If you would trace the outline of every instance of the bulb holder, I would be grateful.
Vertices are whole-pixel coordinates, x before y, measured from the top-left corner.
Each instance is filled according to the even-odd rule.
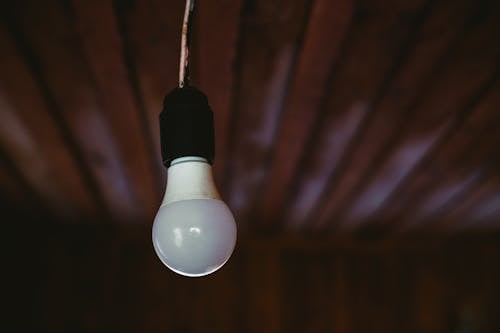
[[[208,163],[212,164],[215,156],[214,129],[213,113],[209,106],[207,97],[200,91],[192,87],[184,87],[182,88],[176,88],[165,97],[163,106],[163,110],[160,114],[160,131],[161,149],[163,164],[168,168],[174,159],[187,156],[198,156],[206,159]]]

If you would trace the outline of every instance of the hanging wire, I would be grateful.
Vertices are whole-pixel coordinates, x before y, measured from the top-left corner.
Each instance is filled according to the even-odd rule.
[[[189,85],[189,62],[191,38],[192,23],[192,19],[194,11],[195,4],[195,0],[186,0],[186,4],[183,22],[181,40],[181,53],[180,57],[179,80],[179,87],[182,88]]]

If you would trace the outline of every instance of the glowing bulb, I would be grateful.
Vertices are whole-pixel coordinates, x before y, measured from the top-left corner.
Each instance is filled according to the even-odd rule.
[[[221,200],[213,180],[211,165],[203,157],[188,156],[174,159],[168,169],[168,180],[164,199],[154,221],[152,235],[154,248],[158,256],[165,265],[173,271],[182,275],[194,277],[207,275],[215,271],[224,265],[231,255],[235,246],[237,233],[236,226],[233,216],[226,204]]]

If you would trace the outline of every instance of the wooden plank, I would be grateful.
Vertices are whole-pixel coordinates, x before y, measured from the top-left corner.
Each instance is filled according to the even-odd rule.
[[[15,208],[34,207],[40,204],[39,199],[31,187],[16,168],[0,146],[0,192],[3,209],[8,208]]]
[[[16,182],[6,169],[2,166],[0,169],[0,194],[2,203],[4,203],[6,208],[12,205],[16,207],[23,205],[29,205],[29,201],[27,198],[28,196],[24,189]]]
[[[425,2],[419,0],[402,2],[390,1],[360,1],[356,3],[353,21],[329,90],[322,115],[315,126],[308,150],[302,158],[302,164],[297,171],[299,180],[290,191],[290,197],[287,203],[285,220],[289,221],[292,228],[301,228],[309,221],[314,221],[316,209],[321,206],[320,199],[332,183],[336,171],[345,162],[340,162],[371,108],[371,104],[376,98],[388,77],[392,76],[394,64],[404,45],[406,39],[425,10]]]
[[[197,296],[192,307],[196,311],[195,317],[191,319],[194,325],[194,332],[206,332],[208,327],[215,332],[225,333],[240,332],[244,332],[249,331],[245,325],[247,319],[244,311],[240,311],[242,307],[249,302],[241,303],[242,298],[248,300],[247,293],[250,289],[246,283],[245,258],[241,256],[241,251],[234,254],[229,262],[224,265],[224,267],[215,273],[195,281]],[[260,265],[255,272],[261,272]]]
[[[57,175],[52,174],[48,163],[39,150],[37,144],[23,125],[16,115],[15,112],[0,93],[0,116],[2,119],[0,126],[0,144],[10,157],[13,162],[33,189],[43,201],[50,211],[54,212],[59,218],[69,217],[77,215],[72,204],[60,189],[55,187],[53,180]]]
[[[71,326],[71,316],[71,308],[75,299],[72,297],[71,280],[70,276],[75,264],[74,258],[69,255],[68,244],[64,242],[63,237],[67,240],[72,240],[72,235],[65,229],[45,236],[50,240],[46,245],[45,249],[47,257],[44,263],[46,267],[46,272],[42,279],[44,288],[40,290],[40,297],[46,300],[39,308],[41,321],[37,324],[46,331],[61,333],[75,328]]]
[[[348,257],[344,254],[340,254],[336,258],[333,264],[333,280],[335,281],[333,303],[333,313],[332,317],[333,321],[333,332],[346,333],[351,331],[350,329],[353,319],[353,311],[349,306],[349,282],[347,274],[347,269],[349,262]]]
[[[410,252],[388,251],[385,256],[386,258],[385,286],[390,292],[390,296],[391,300],[390,304],[391,308],[390,312],[396,314],[394,329],[395,332],[416,332],[415,327],[417,326],[415,317],[416,309],[416,298],[414,293],[416,282],[417,264],[415,259],[422,255],[420,252],[414,253]]]
[[[422,332],[435,333],[449,331],[449,322],[448,318],[450,309],[450,285],[443,279],[442,274],[443,267],[446,267],[443,261],[444,254],[436,253],[431,257],[428,255],[420,257],[419,263],[416,268],[416,276],[414,289],[416,302],[415,306],[416,326],[417,332]]]
[[[475,271],[473,271],[473,277],[477,277],[476,271],[484,271],[484,274],[481,274],[481,281],[479,284],[474,278],[474,283],[480,290],[482,297],[479,310],[480,310],[480,315],[478,319],[478,325],[482,331],[490,333],[496,332],[500,330],[500,319],[498,316],[498,310],[500,307],[500,289],[498,286],[498,282],[500,279],[500,270],[498,266],[492,265],[492,258],[500,258],[500,250],[498,247],[490,246],[479,252],[479,258],[475,257],[474,260],[480,263]]]
[[[109,268],[112,272],[112,265],[109,260],[108,253],[112,247],[108,244],[112,242],[110,235],[113,234],[96,226],[86,226],[78,230],[71,230],[69,237],[61,237],[63,245],[62,249],[66,254],[65,275],[64,279],[68,289],[62,292],[65,298],[60,305],[66,312],[65,332],[77,330],[97,332],[109,331],[110,328],[101,328],[101,324],[98,319],[104,309],[100,306],[106,301],[106,293],[109,287],[103,278]],[[111,305],[107,306],[104,311],[108,312]],[[69,299],[77,300],[72,303]]]
[[[254,220],[264,225],[269,225],[278,221],[287,197],[288,192],[301,156],[307,147],[309,137],[319,116],[324,98],[329,92],[328,86],[334,64],[339,54],[339,50],[351,20],[353,2],[349,0],[330,1],[326,0],[319,0],[314,2],[305,33],[303,44],[297,57],[296,68],[290,84],[288,95],[274,146],[274,152],[260,202]]]
[[[283,254],[282,265],[282,275],[287,278],[283,278],[283,297],[282,301],[284,312],[285,323],[283,332],[333,332],[333,317],[334,309],[332,300],[335,299],[336,283],[337,282],[334,278],[332,263],[334,259],[332,255],[323,253],[319,254],[308,254],[295,250],[285,250]]]
[[[283,275],[280,257],[281,251],[269,251],[260,247],[256,246],[246,249],[246,260],[243,267],[245,274],[243,281],[246,288],[243,296],[246,301],[242,308],[244,312],[245,320],[238,331],[246,331],[250,333],[255,333],[268,331],[273,332],[287,332],[285,326],[286,322],[284,317],[282,300],[283,298],[283,292],[282,281],[287,278]]]
[[[233,100],[234,115],[228,149],[229,153],[228,173],[226,179],[229,203],[235,213],[241,228],[246,227],[251,211],[254,207],[257,193],[266,173],[269,155],[272,150],[279,119],[289,84],[289,80],[303,33],[304,22],[308,15],[310,4],[304,0],[292,1],[261,1],[248,2],[243,11],[240,46],[236,65],[238,69],[235,94]]]
[[[439,220],[438,214],[445,214],[447,209],[465,195],[470,187],[484,178],[489,168],[490,160],[496,148],[490,144],[495,140],[499,127],[500,116],[497,111],[497,107],[500,103],[500,84],[498,81],[490,93],[482,99],[473,112],[442,146],[433,153],[432,158],[428,158],[421,170],[412,177],[404,188],[385,210],[390,210],[392,217],[386,216],[378,219],[396,220],[404,216],[409,223],[415,223],[422,220]]]
[[[98,276],[95,289],[98,289],[99,298],[93,308],[94,312],[92,318],[95,326],[92,330],[95,332],[107,332],[118,329],[123,318],[128,316],[127,311],[120,311],[123,304],[130,304],[131,301],[129,297],[130,293],[125,293],[121,292],[122,281],[127,280],[126,276],[118,267],[126,260],[121,260],[125,248],[120,238],[121,233],[109,229],[104,231],[96,230],[101,243],[95,255],[100,259],[94,261],[96,267],[90,270],[95,270]],[[126,263],[134,267],[134,272],[142,271],[141,263],[137,264],[126,261]],[[110,309],[118,309],[111,313]],[[133,288],[126,288],[130,292]],[[141,286],[140,282],[135,286]],[[126,333],[126,330],[119,330]]]
[[[489,133],[485,132],[477,133],[474,140],[469,140],[468,145],[453,141],[449,144],[457,146],[465,146],[465,153],[462,159],[455,160],[454,164],[450,163],[450,167],[436,180],[421,191],[414,200],[411,209],[400,210],[398,216],[407,215],[403,229],[415,227],[424,228],[428,225],[434,229],[449,229],[456,221],[445,217],[448,210],[453,210],[453,206],[460,205],[470,192],[474,192],[477,186],[485,182],[493,181],[497,172],[494,166],[495,147],[490,144],[498,140],[497,132]],[[439,160],[439,156],[447,157],[446,150],[439,149],[423,161],[423,166],[430,164],[432,160]],[[418,168],[411,179],[423,178],[417,176],[423,172]],[[464,221],[464,215],[459,219]]]
[[[163,106],[164,95],[177,86],[178,80],[181,30],[185,2],[181,1],[146,0],[141,2],[119,1],[114,2],[115,6],[116,16],[124,44],[128,52],[130,71],[135,73],[138,93],[142,98],[147,114],[148,123],[155,147],[158,165],[161,165],[159,125],[158,118]],[[163,183],[166,179],[166,170],[163,170]]]
[[[10,214],[12,206],[5,207],[6,201],[1,201],[0,205],[2,212],[2,233],[6,236],[2,238],[1,250],[5,254],[2,260],[3,267],[2,278],[5,287],[1,294],[4,303],[9,305],[3,318],[2,323],[3,330],[12,330],[25,332],[36,331],[46,331],[40,328],[40,323],[44,318],[44,310],[50,297],[46,297],[49,291],[45,287],[46,277],[49,272],[47,263],[51,259],[47,248],[51,246],[52,238],[47,229],[52,229],[45,216],[31,206],[25,206],[15,210]],[[31,299],[28,304],[27,299]]]
[[[454,221],[454,225],[459,229],[476,227],[477,221],[482,222],[481,219],[495,211],[500,207],[500,179],[497,177],[492,178],[487,178],[473,189],[461,204],[447,214],[446,220]]]
[[[451,229],[466,230],[494,230],[499,228],[498,217],[500,214],[500,179],[498,176],[498,170],[493,175],[487,176],[480,182],[473,187],[467,197],[459,205],[443,218],[444,221],[450,221]]]
[[[412,264],[407,253],[399,251],[397,256],[389,251],[373,252],[362,255],[349,254],[346,265],[347,275],[347,301],[351,318],[350,325],[350,332],[361,332],[365,331],[376,332],[410,332],[414,322],[411,317],[414,299],[410,293],[412,285]]]
[[[52,117],[35,82],[32,77],[4,26],[0,26],[0,38],[3,42],[3,51],[0,55],[0,101],[2,105],[0,112],[4,120],[0,126],[0,134],[3,144],[24,176],[28,180],[40,197],[45,198],[52,211],[61,217],[69,220],[81,217],[86,218],[95,217],[97,213],[97,205],[79,172],[80,170],[68,147],[57,123]]]
[[[42,4],[35,1],[17,2],[10,7],[12,19],[9,24],[20,42],[33,70],[37,71],[38,79],[44,84],[49,95],[44,97],[52,100],[51,111],[63,119],[71,131],[67,131],[66,136],[72,143],[71,149],[76,150],[80,158],[79,163],[84,163],[91,173],[89,180],[96,182],[98,192],[94,194],[101,196],[112,217],[122,221],[135,221],[140,215],[135,194],[131,188],[114,140],[102,112],[101,101],[96,93],[93,79],[81,50],[78,35],[67,10],[60,2],[53,0]]]
[[[326,209],[337,209],[341,202],[335,203],[334,200],[341,200],[343,196],[358,184],[363,174],[368,170],[375,167],[379,154],[405,120],[412,101],[416,99],[426,83],[439,65],[439,60],[455,39],[459,38],[459,33],[454,29],[447,29],[448,26],[462,27],[465,23],[471,9],[475,5],[468,1],[455,1],[455,6],[451,5],[451,1],[441,1],[436,4],[428,18],[419,30],[410,51],[405,56],[404,62],[380,100],[373,106],[375,115],[362,133],[357,145],[353,149],[352,156],[348,159],[344,174],[340,175],[338,182],[326,205]],[[377,199],[383,199],[383,194],[369,201],[358,204],[367,212],[363,214],[358,207],[353,208],[360,219],[370,214],[377,205]]]
[[[138,198],[138,205],[142,208],[141,217],[145,220],[150,220],[153,216],[161,199],[161,190],[164,186],[161,182],[160,170],[156,164],[158,159],[148,126],[147,117],[141,100],[134,96],[133,88],[137,83],[130,84],[130,81],[135,79],[134,75],[129,75],[122,50],[124,49],[115,16],[112,1],[88,1],[74,0],[73,4],[77,23],[84,48],[82,48],[96,83],[96,89],[102,100],[104,114],[116,139],[131,185]]]
[[[195,25],[196,29],[193,33],[193,46],[194,64],[198,65],[192,70],[194,84],[199,85],[199,89],[207,95],[211,107],[214,113],[216,148],[216,154],[214,168],[216,182],[222,185],[227,159],[227,150],[229,138],[229,123],[232,116],[231,102],[233,97],[233,90],[235,85],[234,66],[236,55],[242,4],[243,0],[226,0],[212,2],[196,1]],[[226,192],[224,188],[220,187],[222,193]]]
[[[322,214],[322,220],[342,219],[343,215],[347,215],[342,223],[342,227],[353,228],[362,221],[360,213],[365,205],[371,205],[377,209],[390,194],[396,194],[399,186],[412,175],[411,171],[422,162],[425,156],[450,135],[470,112],[469,103],[473,104],[474,98],[490,85],[494,74],[499,49],[492,39],[495,35],[496,19],[494,15],[485,16],[490,8],[482,7],[470,25],[470,29],[447,54],[446,61],[442,62],[434,77],[427,83],[423,93],[410,108],[410,115],[394,134],[377,161],[378,163],[366,171],[358,185],[349,190],[349,194],[336,205],[330,205]],[[376,204],[370,203],[376,196]],[[360,193],[359,198],[355,198],[356,193]],[[443,106],[443,100],[449,101]]]
[[[500,139],[498,135],[500,127],[496,121],[497,130],[489,135],[481,136],[484,139],[479,141],[474,152],[469,156],[464,158],[464,165],[474,166],[475,164],[479,168],[477,180],[473,182],[456,195],[446,202],[435,212],[431,215],[429,224],[436,228],[450,230],[464,229],[487,230],[498,228],[498,218],[500,215],[500,186],[499,167],[500,163],[498,147],[490,144],[493,142],[498,142]]]

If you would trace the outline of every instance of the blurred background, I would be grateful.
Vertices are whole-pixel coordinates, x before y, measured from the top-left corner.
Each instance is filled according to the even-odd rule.
[[[500,332],[500,91],[500,2],[496,0],[242,0],[198,1],[193,34],[192,83],[207,94],[215,115],[216,143],[215,178],[223,197],[236,215],[240,239],[232,258],[219,272],[204,278],[183,278],[169,271],[155,256],[150,240],[152,222],[166,184],[166,172],[160,162],[158,117],[164,95],[176,86],[184,0],[22,0],[0,2],[0,206],[2,217],[5,289],[3,303],[8,307],[6,332],[451,332]]]

